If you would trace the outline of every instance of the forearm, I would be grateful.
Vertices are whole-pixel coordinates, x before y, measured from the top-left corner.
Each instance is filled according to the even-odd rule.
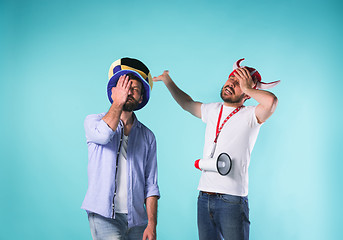
[[[113,102],[109,110],[106,114],[102,119],[114,132],[118,126],[120,119],[120,118],[122,111],[123,106],[121,104],[117,104]]]
[[[189,112],[195,116],[201,118],[201,104],[200,102],[196,102],[187,94],[178,87],[170,77],[166,78],[168,79],[163,80],[163,81],[174,99],[183,109]]]
[[[277,98],[273,93],[266,91],[262,90],[250,89],[249,90],[245,90],[244,92],[257,101],[259,104],[256,108],[255,113],[257,119],[259,123],[262,123],[266,121],[275,111],[276,107],[278,103],[278,99]]]
[[[175,100],[182,108],[186,110],[185,108],[187,105],[187,103],[193,101],[193,99],[187,94],[180,89],[174,82],[171,78],[169,78],[163,81],[171,94]]]
[[[244,90],[245,94],[249,95],[250,97],[254,99],[266,110],[272,113],[274,112],[277,105],[278,101],[277,97],[272,93],[268,91],[263,90],[259,90],[251,88]]]
[[[148,218],[148,226],[155,228],[156,228],[157,222],[157,205],[158,197],[156,196],[151,196],[146,199],[146,207]]]

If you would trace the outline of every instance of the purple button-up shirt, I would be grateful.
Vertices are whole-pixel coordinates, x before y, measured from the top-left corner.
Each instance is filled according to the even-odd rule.
[[[88,147],[88,189],[81,208],[87,211],[96,213],[108,218],[115,218],[115,199],[116,162],[122,136],[123,132],[123,123],[120,121],[115,132],[101,118],[107,113],[88,115],[84,123]],[[129,227],[147,224],[148,220],[146,210],[144,206],[146,197],[155,196],[160,197],[157,181],[156,141],[153,132],[137,120],[134,114],[134,122],[129,137],[127,149],[127,191],[128,225]]]

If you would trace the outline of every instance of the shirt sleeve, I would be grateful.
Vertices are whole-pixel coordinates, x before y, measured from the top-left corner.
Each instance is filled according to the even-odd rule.
[[[255,127],[259,127],[264,123],[258,123],[258,121],[255,113],[256,109],[256,106],[252,106],[248,107],[250,112],[249,113],[248,123],[251,128]]]
[[[106,145],[112,138],[115,133],[101,118],[105,115],[103,114],[94,114],[92,115],[88,115],[85,120],[84,122],[84,126],[86,135],[87,143],[92,142],[101,145]]]
[[[207,119],[208,115],[209,107],[210,104],[204,104],[204,102],[201,106],[201,118],[204,123],[207,123]]]
[[[157,166],[156,145],[156,141],[154,136],[153,135],[153,140],[152,142],[148,153],[148,157],[145,170],[145,199],[152,196],[156,196],[160,199],[160,194],[158,185],[157,180]]]

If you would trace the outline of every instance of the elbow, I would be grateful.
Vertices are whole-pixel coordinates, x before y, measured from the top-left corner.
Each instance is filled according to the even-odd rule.
[[[95,133],[91,134],[87,133],[89,134],[86,133],[87,142],[91,142],[99,145],[104,145],[108,144],[111,140],[111,136],[110,136],[103,134]]]
[[[88,142],[90,142],[95,143],[100,145],[104,145],[108,144],[111,140],[114,134],[114,132],[109,128],[105,122],[99,121],[98,120],[98,119],[95,121],[88,117],[87,117],[85,121],[84,125],[87,141]]]
[[[94,142],[100,145],[105,145],[109,143],[111,139],[109,137],[105,136],[99,136],[96,140],[95,138],[93,142]]]
[[[189,97],[189,98],[182,102],[180,105],[183,109],[184,110],[190,112],[191,112],[193,107],[194,103],[193,99]]]
[[[278,104],[278,99],[275,95],[272,97],[270,110],[273,114],[274,113]]]

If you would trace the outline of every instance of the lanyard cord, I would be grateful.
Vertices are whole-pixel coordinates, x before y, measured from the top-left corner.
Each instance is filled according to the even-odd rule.
[[[216,136],[214,142],[215,143],[217,143],[218,138],[221,131],[226,122],[242,108],[244,107],[242,106],[238,107],[231,112],[226,118],[220,127],[219,129],[220,122],[222,115],[223,110],[223,106],[222,104],[218,118],[218,120],[216,130]]]

